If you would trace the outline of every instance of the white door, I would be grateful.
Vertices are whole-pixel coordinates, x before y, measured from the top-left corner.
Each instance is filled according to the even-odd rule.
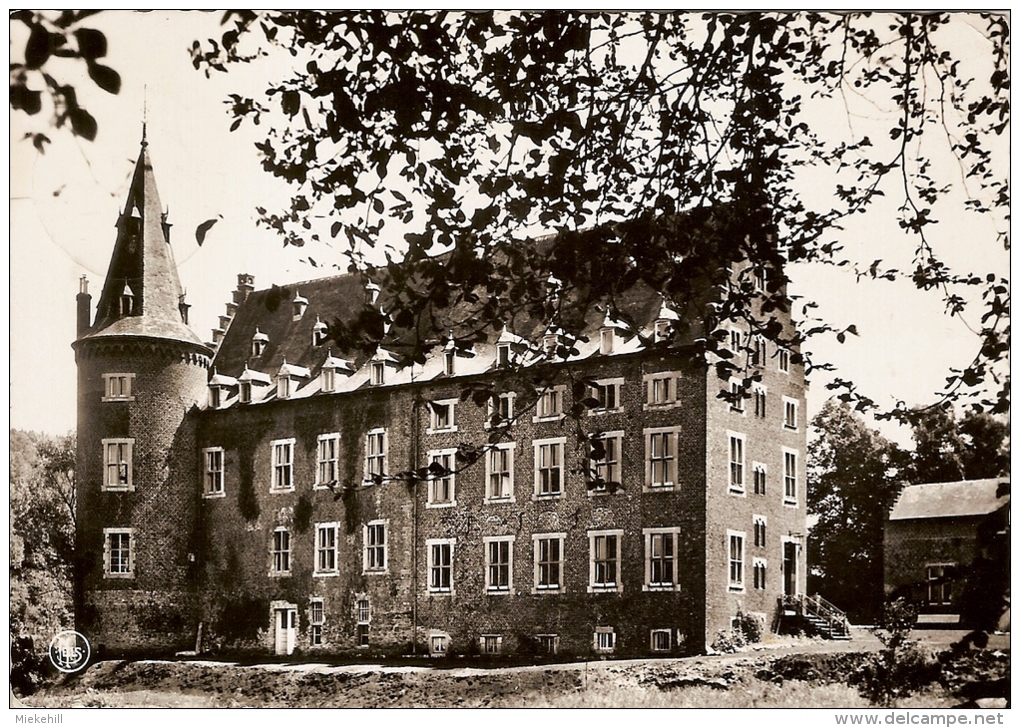
[[[293,653],[296,640],[296,609],[286,608],[276,610],[275,629],[275,653],[278,655],[289,655]]]

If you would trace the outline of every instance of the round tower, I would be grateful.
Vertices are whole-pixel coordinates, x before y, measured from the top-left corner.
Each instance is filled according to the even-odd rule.
[[[96,649],[118,652],[134,649],[179,649],[193,644],[197,625],[193,551],[199,499],[198,460],[195,443],[193,415],[197,403],[204,395],[212,352],[186,325],[187,314],[170,244],[170,227],[161,206],[144,138],[125,205],[118,221],[115,246],[93,324],[88,326],[91,301],[84,278],[78,297],[78,337],[74,344],[78,373],[76,592],[76,625]]]

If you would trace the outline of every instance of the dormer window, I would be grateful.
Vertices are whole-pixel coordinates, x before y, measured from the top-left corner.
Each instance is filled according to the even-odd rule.
[[[218,374],[214,368],[213,375],[208,383],[209,391],[209,406],[214,409],[223,407],[227,396],[228,388],[237,385],[237,379]]]
[[[295,297],[292,304],[293,320],[298,320],[303,316],[308,305],[307,299],[301,296],[300,293],[296,293]]]
[[[118,301],[119,307],[119,316],[126,316],[133,315],[135,310],[135,299],[134,292],[128,284],[125,284],[124,288]]]
[[[268,336],[257,329],[252,339],[252,357],[260,357],[264,355],[266,347],[268,343]]]
[[[670,331],[670,322],[664,319],[660,319],[654,322],[654,339],[656,343],[666,341],[669,339]]]
[[[327,325],[317,318],[316,324],[313,326],[312,339],[312,346],[320,346],[325,343],[327,336]]]
[[[451,350],[447,350],[443,352],[444,372],[447,376],[453,376],[455,372],[455,353]]]
[[[323,368],[320,372],[320,390],[324,392],[331,392],[335,391],[335,382],[336,380],[334,368]]]
[[[377,361],[375,362],[371,362],[370,369],[370,381],[373,386],[379,386],[385,383],[385,362]]]
[[[252,386],[250,382],[241,382],[239,385],[239,402],[245,404],[251,403],[252,399]]]
[[[510,344],[502,344],[497,346],[497,367],[501,369],[508,368],[510,364]]]
[[[559,338],[557,334],[553,333],[554,334],[548,334],[543,337],[543,349],[548,357],[555,354],[559,342]]]
[[[766,273],[765,268],[761,267],[754,270],[754,285],[757,292],[765,292],[766,288]]]
[[[605,355],[613,354],[615,339],[615,331],[611,328],[604,328],[600,330],[600,354]]]
[[[277,384],[277,396],[281,399],[285,399],[289,397],[291,393],[291,378],[288,376],[279,376]]]
[[[211,386],[209,390],[210,396],[210,408],[217,409],[222,406],[222,388],[218,386]]]
[[[375,305],[378,299],[380,288],[377,284],[373,283],[367,284],[365,289],[366,303],[368,305]]]

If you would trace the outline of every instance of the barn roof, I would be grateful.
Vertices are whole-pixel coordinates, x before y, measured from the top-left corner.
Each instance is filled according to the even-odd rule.
[[[995,511],[1009,501],[1008,487],[1004,495],[998,495],[1000,482],[1008,486],[1009,478],[993,478],[987,479],[912,485],[904,488],[889,515],[889,520],[898,520],[961,517],[984,515]]]

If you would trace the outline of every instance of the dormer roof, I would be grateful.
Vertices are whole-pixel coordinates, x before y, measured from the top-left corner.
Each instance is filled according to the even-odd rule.
[[[309,368],[287,363],[285,359],[283,364],[278,371],[278,376],[282,377],[303,378],[310,378],[310,372]]]
[[[272,382],[271,378],[268,374],[258,371],[249,369],[247,365],[238,380],[240,382],[250,382],[268,386]]]

